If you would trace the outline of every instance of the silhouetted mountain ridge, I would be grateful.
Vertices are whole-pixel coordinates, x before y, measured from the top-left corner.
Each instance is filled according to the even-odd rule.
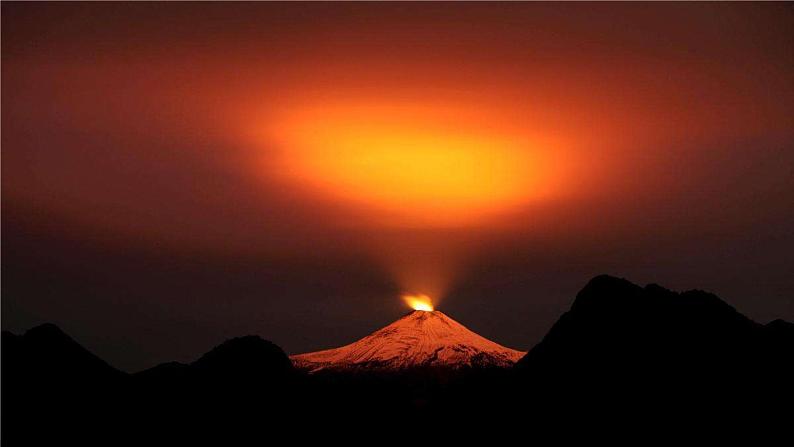
[[[415,420],[483,421],[511,417],[521,420],[596,420],[600,417],[625,417],[655,413],[699,418],[714,414],[723,419],[751,413],[774,419],[774,403],[791,397],[794,354],[794,324],[779,319],[764,325],[754,322],[713,294],[698,290],[677,293],[655,284],[640,287],[624,279],[603,275],[591,279],[539,344],[522,357],[513,369],[479,367],[493,364],[474,356],[470,368],[440,374],[434,370],[323,374],[307,375],[298,371],[280,347],[257,336],[238,337],[222,342],[191,363],[168,362],[131,375],[115,370],[52,324],[38,326],[20,336],[2,332],[3,427],[4,442],[24,439],[34,444],[51,436],[102,445],[112,433],[137,433],[143,438],[158,430],[201,440],[204,430],[261,433],[261,428],[300,422],[300,426],[336,421],[329,429],[337,430],[341,423],[384,424],[410,415]]]
[[[578,294],[570,310],[561,316],[544,338],[515,365],[521,384],[527,388],[534,398],[552,405],[571,399],[589,403],[607,400],[621,405],[643,407],[652,403],[660,408],[680,402],[688,402],[691,406],[684,411],[707,408],[717,412],[761,405],[771,395],[791,395],[790,377],[794,374],[794,343],[790,323],[780,321],[762,325],[751,320],[713,294],[699,290],[675,292],[654,284],[640,287],[624,279],[603,275],[592,279]]]
[[[213,374],[243,374],[264,377],[276,375],[285,375],[291,373],[293,369],[291,361],[282,349],[276,345],[257,336],[249,335],[228,340],[215,347],[191,364],[192,367],[203,372]]]
[[[103,360],[89,351],[69,336],[53,323],[47,323],[32,328],[20,336],[15,335],[3,330],[3,360],[13,361],[16,367],[25,374],[34,376],[45,375],[48,381],[68,379],[82,381],[119,378],[127,375],[112,367]]]
[[[553,368],[555,364],[586,362],[596,358],[617,360],[623,356],[653,363],[672,360],[674,356],[683,356],[692,361],[715,360],[714,353],[750,355],[749,349],[757,348],[764,326],[754,322],[711,293],[695,290],[678,293],[654,284],[642,288],[624,279],[601,275],[591,280],[579,293],[569,311],[562,315],[543,340],[518,363],[518,368],[527,368],[533,365],[545,368]]]

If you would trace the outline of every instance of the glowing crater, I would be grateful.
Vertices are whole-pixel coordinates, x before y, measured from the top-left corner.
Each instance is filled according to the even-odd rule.
[[[427,311],[431,312],[435,309],[432,304],[432,301],[428,295],[422,294],[407,294],[402,297],[408,306],[415,310],[422,311]]]

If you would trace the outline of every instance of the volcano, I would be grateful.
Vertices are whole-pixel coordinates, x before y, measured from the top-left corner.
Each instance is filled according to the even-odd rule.
[[[291,356],[295,367],[313,372],[326,369],[333,370],[402,370],[420,367],[440,367],[456,369],[466,367],[510,367],[527,353],[525,352],[506,348],[475,333],[440,311],[429,311],[415,310],[383,328],[351,344],[337,348]]]

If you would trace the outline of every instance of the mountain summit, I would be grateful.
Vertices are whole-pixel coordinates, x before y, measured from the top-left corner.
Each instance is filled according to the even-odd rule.
[[[313,371],[324,369],[344,370],[349,369],[376,369],[399,370],[417,367],[444,367],[457,368],[469,366],[486,366],[509,367],[524,356],[525,352],[509,349],[478,335],[440,311],[426,311],[416,310],[383,328],[351,344],[337,348],[291,356],[296,367]]]

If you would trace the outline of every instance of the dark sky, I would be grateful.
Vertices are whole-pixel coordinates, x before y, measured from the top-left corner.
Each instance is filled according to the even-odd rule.
[[[292,354],[354,341],[408,311],[398,296],[403,292],[432,293],[438,308],[479,333],[509,347],[528,350],[541,338],[591,276],[602,272],[681,290],[695,288],[712,291],[755,320],[794,319],[794,9],[790,4],[677,4],[157,3],[2,3],[2,324],[15,332],[45,321],[54,322],[113,365],[132,372],[169,360],[190,361],[225,338],[252,333],[274,341]]]

